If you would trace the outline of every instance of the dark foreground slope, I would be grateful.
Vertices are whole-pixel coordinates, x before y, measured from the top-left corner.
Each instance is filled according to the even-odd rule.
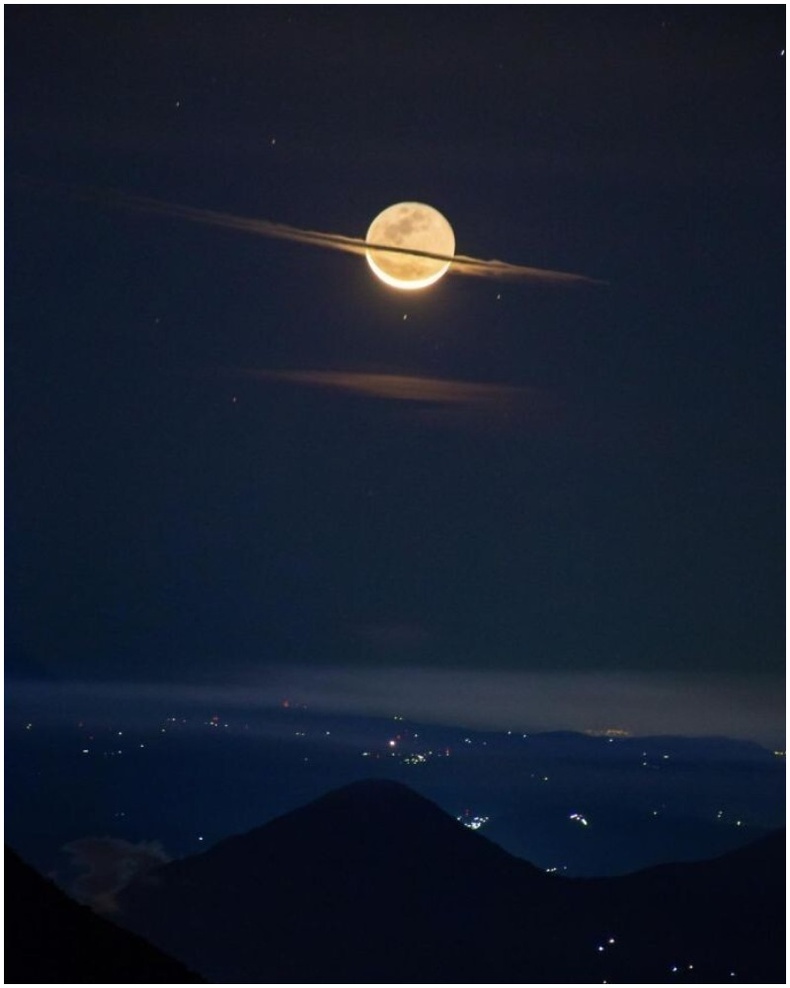
[[[748,846],[712,860],[657,866],[631,875],[570,883],[581,913],[592,918],[597,912],[616,933],[616,944],[609,950],[608,938],[601,935],[607,980],[699,983],[785,983],[785,831],[770,835]],[[603,934],[607,928],[600,923],[595,931]]]
[[[200,983],[201,979],[145,941],[95,914],[88,908],[76,903],[27,865],[12,851],[5,849],[5,926],[4,963],[5,983],[97,983]]]
[[[429,801],[398,783],[376,781],[352,784],[245,835],[226,840],[203,855],[168,864],[130,888],[121,898],[122,921],[211,980],[224,982],[531,983],[629,981],[638,983],[784,981],[783,840],[778,837],[712,862],[659,868],[622,878],[574,881],[543,873],[460,825]]]

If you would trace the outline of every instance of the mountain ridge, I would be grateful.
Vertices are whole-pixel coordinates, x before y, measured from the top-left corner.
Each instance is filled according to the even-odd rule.
[[[739,856],[727,855],[704,862],[658,866],[620,878],[574,879],[547,873],[499,848],[399,782],[371,779],[342,787],[247,833],[223,841],[199,855],[166,864],[120,894],[120,921],[214,981],[232,982],[510,983],[627,981],[660,984],[682,957],[706,982],[726,980],[770,981],[782,968],[784,927],[780,924],[783,844],[778,836]]]

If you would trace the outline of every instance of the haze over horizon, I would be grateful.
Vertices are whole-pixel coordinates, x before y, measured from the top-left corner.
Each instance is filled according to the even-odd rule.
[[[487,730],[607,732],[629,736],[674,735],[692,737],[716,736],[755,741],[770,749],[785,748],[785,708],[780,677],[734,675],[601,672],[528,672],[385,666],[376,670],[362,667],[272,666],[226,675],[220,682],[198,678],[190,682],[148,681],[83,681],[10,680],[7,684],[7,708],[49,723],[71,723],[91,713],[138,720],[141,711],[201,710],[264,711],[288,704],[320,713],[391,717],[399,714],[415,721]]]

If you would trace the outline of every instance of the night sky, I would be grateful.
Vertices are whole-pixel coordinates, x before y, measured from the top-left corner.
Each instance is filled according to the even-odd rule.
[[[621,727],[635,733],[712,733],[779,744],[783,735],[784,603],[784,8],[714,7],[8,7],[6,14],[6,676],[63,690],[90,682],[115,691],[199,689],[230,703],[230,691],[261,689],[261,703],[295,693],[326,711],[386,713],[390,698],[409,716],[456,724],[575,729]],[[403,199],[430,203],[453,223],[458,253],[586,275],[604,284],[559,285],[453,276],[419,293],[398,292],[376,281],[362,258],[127,208],[126,195],[359,237],[380,210]]]

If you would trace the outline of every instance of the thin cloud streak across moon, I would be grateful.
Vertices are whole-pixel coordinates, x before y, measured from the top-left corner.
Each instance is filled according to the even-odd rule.
[[[600,285],[606,283],[586,276],[510,263],[494,259],[486,260],[458,254],[448,256],[428,251],[367,242],[364,238],[304,229],[266,220],[238,216],[231,214],[161,201],[156,199],[103,191],[71,189],[79,197],[103,201],[109,204],[216,227],[236,230],[260,236],[330,249],[363,256],[370,251],[383,251],[452,262],[448,273],[498,279],[524,280],[549,285]]]

